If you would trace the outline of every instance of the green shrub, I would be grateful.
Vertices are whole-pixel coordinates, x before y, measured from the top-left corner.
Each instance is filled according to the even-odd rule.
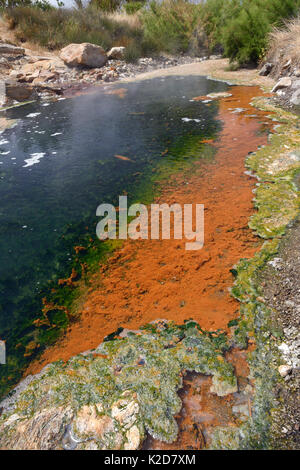
[[[129,2],[124,4],[124,8],[125,12],[129,15],[132,15],[136,13],[140,10],[142,9],[145,4],[145,1],[129,1]]]
[[[150,3],[148,8],[142,12],[142,18],[144,29],[144,38],[154,44],[157,50],[172,53],[185,52],[188,50],[191,38],[199,23],[200,11],[200,7],[185,0],[169,0],[161,3],[154,1]]]
[[[236,17],[229,20],[222,33],[222,38],[225,56],[229,57],[231,61],[235,60],[241,65],[247,63],[251,63],[256,64],[264,52],[267,45],[267,37],[272,27],[266,15],[261,14],[260,8],[253,1],[253,5],[246,9],[242,9]]]
[[[271,30],[276,26],[280,26],[284,20],[297,14],[300,7],[300,0],[240,0],[208,0],[203,7],[201,15],[205,30],[209,39],[210,47],[213,48],[219,45],[224,50],[224,55],[232,61],[236,61],[240,65],[248,63],[256,64],[264,54],[268,43],[268,36]]]
[[[125,61],[131,63],[136,63],[139,58],[143,55],[141,45],[138,44],[134,42],[132,42],[126,46],[124,57]]]
[[[122,0],[91,0],[89,3],[89,5],[103,11],[108,12],[112,12],[116,11],[120,8]]]

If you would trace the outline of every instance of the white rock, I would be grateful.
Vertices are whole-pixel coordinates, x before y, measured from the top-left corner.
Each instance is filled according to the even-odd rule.
[[[111,413],[112,417],[118,420],[121,426],[128,428],[136,421],[136,416],[139,411],[139,406],[137,402],[133,401],[129,401],[125,399],[121,399],[114,403],[111,409]]]
[[[118,47],[112,47],[108,53],[107,55],[109,60],[110,59],[120,60],[124,59],[124,56],[126,48],[122,46]]]
[[[286,365],[282,365],[278,367],[279,374],[283,377],[285,377],[292,371],[292,367],[288,365],[284,364]]]
[[[138,427],[135,425],[134,425],[127,431],[126,435],[127,441],[124,446],[124,449],[127,450],[136,450],[139,448],[140,444],[140,433]]]
[[[272,91],[272,92],[276,92],[278,90],[283,88],[287,88],[291,86],[292,84],[292,79],[289,77],[284,77],[280,79],[273,88]]]
[[[297,106],[299,106],[300,104],[300,88],[294,92],[290,100],[291,103]]]
[[[292,89],[294,89],[298,90],[300,87],[300,80],[298,79],[294,81],[293,81],[292,85]]]
[[[105,415],[98,415],[96,411],[96,407],[93,405],[84,405],[79,411],[72,425],[73,431],[76,437],[90,437],[92,436],[97,439],[101,439],[105,434],[113,431],[114,429],[113,420],[109,416]],[[98,405],[102,410],[102,405],[100,404]]]
[[[287,68],[291,65],[292,61],[290,58],[283,66],[283,68]]]

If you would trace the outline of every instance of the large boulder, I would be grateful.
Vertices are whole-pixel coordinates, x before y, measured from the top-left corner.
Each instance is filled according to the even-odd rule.
[[[107,60],[107,56],[103,48],[100,46],[88,43],[83,43],[79,44],[71,44],[62,49],[60,53],[60,57],[64,62],[67,66],[74,67],[80,66],[94,68],[101,67],[105,64]]]
[[[108,59],[119,60],[123,60],[124,58],[126,48],[122,46],[118,47],[112,47],[108,53]]]

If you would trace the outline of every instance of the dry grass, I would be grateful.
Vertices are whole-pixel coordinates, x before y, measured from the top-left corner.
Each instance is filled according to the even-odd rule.
[[[44,48],[54,51],[59,49],[70,43],[88,42],[100,45],[106,50],[115,45],[126,45],[132,42],[141,45],[143,38],[143,30],[137,15],[134,15],[106,13],[94,8],[87,8],[83,10],[57,9],[43,11],[40,9],[26,6],[7,9],[5,13],[5,21],[10,24],[16,40],[22,43],[27,43],[36,44]]]
[[[131,28],[140,28],[142,24],[141,21],[140,16],[138,13],[134,14],[130,14],[130,15],[124,12],[113,12],[115,13],[110,13],[106,14],[107,18],[120,24],[125,25]]]
[[[277,78],[281,75],[287,75],[289,70],[294,69],[300,69],[300,15],[299,17],[286,23],[284,28],[280,29],[275,29],[270,35],[270,47],[265,59],[265,61],[275,64],[275,66],[272,72],[272,76]],[[290,63],[290,65],[285,65]]]

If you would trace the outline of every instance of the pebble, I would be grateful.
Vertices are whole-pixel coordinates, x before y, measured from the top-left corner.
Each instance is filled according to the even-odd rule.
[[[284,378],[288,376],[292,370],[292,367],[286,364],[284,365],[282,365],[278,367],[279,374],[283,377],[284,377]]]

